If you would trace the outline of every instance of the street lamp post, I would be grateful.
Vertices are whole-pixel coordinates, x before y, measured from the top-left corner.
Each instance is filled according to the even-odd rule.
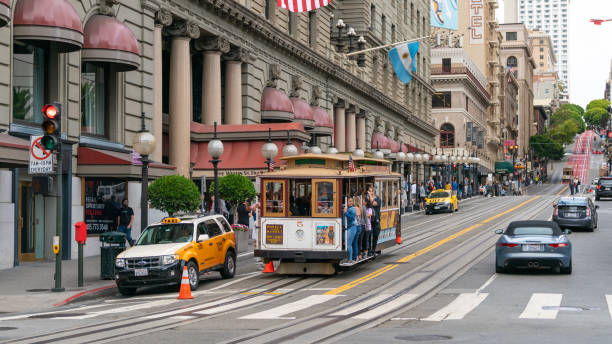
[[[141,129],[139,133],[134,136],[133,143],[133,149],[140,155],[142,164],[141,175],[141,232],[145,229],[148,223],[148,167],[149,161],[148,156],[155,150],[156,144],[156,139],[150,132],[146,131],[145,122],[145,113],[142,111],[141,124]]]
[[[223,144],[217,137],[217,122],[214,122],[214,132],[213,139],[208,144],[208,152],[212,159],[209,161],[213,164],[214,174],[214,202],[213,206],[215,214],[219,214],[219,201],[218,192],[219,188],[218,181],[218,164],[222,161],[218,158],[223,154],[224,149]]]
[[[298,154],[298,150],[296,146],[294,145],[293,144],[290,139],[290,133],[288,129],[287,131],[287,143],[283,148],[282,152],[283,156],[287,157],[288,156],[294,156]]]
[[[269,128],[268,137],[268,141],[262,146],[261,151],[264,158],[266,158],[267,168],[268,166],[268,171],[271,171],[271,167],[274,162],[272,159],[277,155],[278,151],[278,147],[272,142],[271,135],[271,128]]]

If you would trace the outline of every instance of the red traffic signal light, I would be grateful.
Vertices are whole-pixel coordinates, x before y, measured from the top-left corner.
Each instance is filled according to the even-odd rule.
[[[612,131],[608,131],[607,133],[607,137],[612,139]]]
[[[59,142],[59,137],[61,134],[61,104],[57,103],[51,103],[43,106],[42,111],[43,121],[41,125],[44,135],[41,139],[41,143],[43,147],[49,150],[53,150]]]
[[[53,104],[48,104],[43,107],[42,111],[45,118],[46,119],[55,119],[59,111],[58,111],[57,107]]]

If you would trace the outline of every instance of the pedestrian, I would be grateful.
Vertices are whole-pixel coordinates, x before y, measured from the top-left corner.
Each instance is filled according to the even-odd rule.
[[[454,196],[458,196],[458,189],[459,187],[455,177],[452,177],[452,182],[451,186],[452,190],[452,195]]]
[[[569,181],[570,194],[573,195],[574,195],[574,181],[572,180]]]
[[[411,205],[413,206],[417,204],[417,187],[416,182],[413,181],[411,185]]]
[[[371,244],[372,230],[372,222],[373,208],[365,206],[365,216],[363,216],[364,220],[364,228],[362,232],[363,233],[361,247],[361,255],[362,259],[366,258],[368,254],[368,250]]]
[[[343,217],[345,218],[348,235],[346,243],[348,254],[348,263],[354,263],[353,256],[353,246],[354,248],[353,242],[355,239],[356,229],[355,222],[357,214],[356,209],[353,204],[353,198],[349,197],[347,201],[347,206],[346,204],[344,208]]]
[[[419,190],[420,208],[420,209],[424,209],[424,200],[427,196],[424,186],[420,182]]]
[[[252,210],[248,199],[247,199],[238,206],[237,211],[238,219],[237,223],[245,226],[249,227],[250,223],[250,214],[251,210]]]
[[[360,242],[361,244],[360,238],[362,230],[362,215],[363,215],[361,202],[361,198],[357,195],[354,199],[354,207],[356,211],[355,224],[356,229],[355,236],[353,243],[353,254],[351,259],[354,261],[360,260]]]
[[[376,249],[381,228],[380,227],[380,217],[381,201],[379,197],[375,193],[374,189],[371,185],[368,189],[368,203],[367,207],[372,208],[373,212],[371,218],[372,235],[368,255],[373,257],[376,253]]]
[[[129,207],[129,203],[127,199],[122,199],[122,207],[119,211],[119,215],[117,217],[118,230],[125,234],[127,240],[130,246],[134,246],[134,240],[132,239],[131,232],[132,227],[134,218],[134,213],[133,208]]]

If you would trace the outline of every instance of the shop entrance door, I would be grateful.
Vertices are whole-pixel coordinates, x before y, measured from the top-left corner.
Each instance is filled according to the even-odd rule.
[[[36,233],[34,224],[35,208],[35,202],[31,182],[20,182],[19,187],[19,245],[19,261],[32,261],[36,259]]]

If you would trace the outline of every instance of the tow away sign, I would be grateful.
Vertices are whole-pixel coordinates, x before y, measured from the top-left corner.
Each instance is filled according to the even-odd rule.
[[[30,140],[29,159],[29,174],[44,174],[53,172],[53,155],[51,151],[44,149],[40,141],[41,141],[42,136],[31,136]]]

